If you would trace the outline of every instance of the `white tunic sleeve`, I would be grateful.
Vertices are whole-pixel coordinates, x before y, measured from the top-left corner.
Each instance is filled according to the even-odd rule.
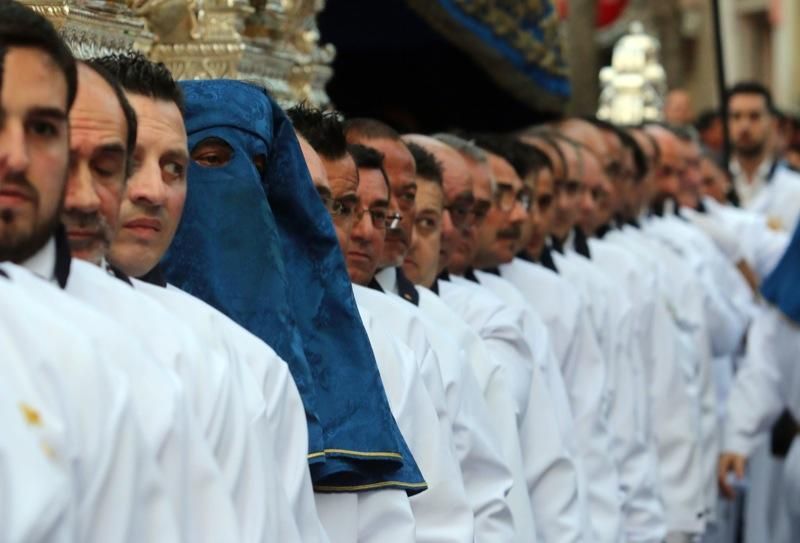
[[[392,303],[386,295],[355,286],[354,291],[376,358],[391,410],[406,441],[428,485],[428,489],[411,497],[411,506],[416,524],[416,541],[435,542],[471,542],[474,538],[473,513],[467,498],[455,453],[449,420],[441,420],[421,378],[417,354],[405,344],[396,339],[400,334],[396,323],[389,325],[378,320],[381,314],[393,316]]]
[[[41,442],[55,459],[65,459],[72,470],[75,498],[76,540],[90,542],[180,541],[173,505],[168,500],[161,484],[162,475],[155,462],[153,448],[144,439],[132,408],[127,380],[96,354],[109,351],[96,351],[72,322],[85,323],[90,331],[93,322],[75,318],[75,312],[65,310],[59,299],[61,292],[23,270],[14,267],[15,287],[23,277],[31,280],[32,290],[24,286],[26,296],[21,296],[19,291],[0,284],[0,314],[16,314],[15,306],[26,307],[35,316],[28,322],[7,321],[6,325],[14,326],[10,331],[17,340],[31,346],[25,365],[32,374],[14,388],[21,392],[23,382],[29,391],[39,390],[40,397],[48,401],[53,414],[62,413],[64,440],[59,442],[52,434]],[[27,410],[26,417],[34,424],[47,425],[48,416]],[[47,330],[48,342],[42,342],[36,336],[39,330]],[[47,299],[47,309],[39,309],[38,300]]]
[[[744,362],[737,373],[728,401],[728,417],[724,434],[723,450],[749,456],[786,406],[790,397],[791,375],[786,364],[782,364],[782,359],[796,355],[800,341],[792,341],[792,335],[783,331],[787,326],[781,313],[773,308],[765,308],[754,320],[748,336],[747,354]]]

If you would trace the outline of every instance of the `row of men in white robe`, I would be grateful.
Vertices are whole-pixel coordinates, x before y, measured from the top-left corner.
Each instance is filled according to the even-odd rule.
[[[736,266],[742,261],[768,274],[769,264],[724,252],[724,235],[703,216],[695,227],[673,215],[642,216],[656,195],[666,192],[678,201],[696,194],[691,175],[694,148],[663,128],[634,132],[651,159],[648,173],[629,186],[606,175],[609,158],[633,170],[633,156],[613,133],[579,120],[521,137],[547,154],[550,166],[519,173],[501,156],[509,144],[480,148],[452,136],[399,138],[382,123],[364,120],[347,125],[347,140],[379,151],[382,169],[349,154],[328,157],[314,135],[314,114],[304,132],[300,113],[297,126],[312,178],[340,205],[355,196],[349,219],[339,206],[332,216],[393,412],[430,488],[410,498],[400,491],[313,495],[306,459],[307,445],[303,407],[285,364],[265,344],[204,303],[175,289],[119,280],[104,270],[109,239],[89,236],[90,218],[115,217],[121,200],[106,197],[104,179],[125,177],[127,121],[110,84],[88,66],[78,66],[78,92],[66,123],[65,81],[53,81],[52,53],[11,42],[4,57],[0,178],[4,255],[24,255],[1,265],[4,411],[2,541],[633,541],[692,540],[717,523],[716,481],[720,400],[715,386],[738,351],[755,307],[751,291]],[[136,196],[136,190],[168,193],[161,144],[186,142],[180,112],[165,101],[131,91],[127,96],[138,116],[142,165],[154,159],[157,174],[140,165],[121,198],[123,210],[143,198],[169,212],[170,197]],[[614,227],[600,239],[589,239],[590,260],[573,250],[576,228],[589,237],[603,225],[603,206],[620,215],[626,189],[639,204],[630,210],[639,225]],[[30,254],[16,253],[14,224],[33,209],[28,185],[38,190],[32,223],[45,229]],[[743,231],[780,247],[763,219],[725,207],[717,215],[726,228],[749,220]],[[533,235],[558,241],[564,252],[551,254],[559,273],[515,256],[524,251],[534,261]],[[135,275],[157,262],[166,247],[155,255],[118,252],[114,262]],[[67,259],[51,220],[57,214],[67,171],[63,217],[75,259]],[[417,170],[427,151],[437,161],[442,188]],[[380,202],[402,217],[380,227]],[[69,129],[72,166],[58,143]]]

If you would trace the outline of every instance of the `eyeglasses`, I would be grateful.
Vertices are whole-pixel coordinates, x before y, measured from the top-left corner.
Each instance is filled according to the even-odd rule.
[[[473,213],[473,208],[472,204],[465,202],[456,202],[443,208],[449,213],[452,224],[456,228],[468,228],[475,224],[475,217]]]
[[[495,203],[502,211],[507,212],[511,211],[518,202],[525,211],[529,211],[531,206],[531,197],[529,192],[525,187],[514,194],[512,185],[502,184],[498,183],[495,198]]]
[[[365,214],[369,215],[373,227],[378,230],[396,229],[402,217],[397,213],[390,214],[387,210],[381,209],[353,209],[351,216],[354,224],[356,224],[361,221]]]
[[[479,200],[474,203],[471,212],[473,216],[475,224],[479,224],[483,222],[487,215],[492,205],[490,201],[484,200]]]

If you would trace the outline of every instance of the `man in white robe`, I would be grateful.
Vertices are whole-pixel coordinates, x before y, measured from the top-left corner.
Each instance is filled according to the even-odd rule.
[[[517,419],[523,467],[537,534],[539,541],[579,541],[592,539],[579,469],[574,456],[575,446],[563,425],[565,398],[557,400],[548,386],[547,377],[538,361],[547,359],[538,350],[547,351],[547,345],[540,342],[529,343],[523,330],[522,315],[507,305],[484,287],[455,277],[466,272],[472,262],[477,246],[477,226],[492,205],[491,173],[478,154],[469,155],[468,146],[456,143],[460,155],[467,163],[471,179],[466,185],[456,182],[459,176],[444,176],[444,189],[446,207],[454,210],[474,202],[475,220],[467,221],[453,231],[446,264],[450,274],[443,274],[435,285],[441,298],[466,321],[481,338],[491,358],[501,363],[506,372]],[[445,142],[458,142],[457,138],[441,136]]]
[[[241,462],[251,472],[228,474],[245,541],[282,540],[325,541],[326,537],[317,518],[307,461],[308,443],[303,405],[286,364],[267,345],[208,304],[164,282],[157,265],[171,242],[181,217],[186,190],[186,184],[175,183],[174,170],[186,160],[188,143],[180,109],[181,97],[180,89],[165,68],[137,55],[101,58],[97,61],[117,77],[137,115],[138,127],[135,155],[138,167],[127,183],[120,213],[120,228],[110,248],[109,260],[115,267],[131,277],[143,277],[152,285],[133,280],[137,290],[153,298],[191,328],[196,337],[202,337],[206,348],[227,359],[245,404],[259,447],[244,447],[240,454],[262,456]],[[264,477],[263,485],[251,484],[258,477]],[[198,149],[201,154],[210,150]]]
[[[417,178],[416,217],[412,242],[403,265],[404,274],[415,285],[420,311],[443,330],[448,330],[448,335],[463,352],[462,370],[473,371],[478,389],[470,394],[483,396],[504,456],[515,481],[507,498],[513,516],[516,541],[531,541],[536,539],[535,524],[524,472],[515,405],[509,393],[510,387],[503,366],[491,357],[481,339],[460,316],[447,306],[430,288],[437,288],[437,275],[443,271],[450,253],[454,229],[462,227],[461,221],[468,220],[472,211],[470,202],[444,209],[443,179],[448,178],[448,187],[462,183],[469,187],[469,172],[466,164],[457,151],[432,138],[407,134],[404,138],[415,160]],[[473,380],[468,378],[461,381],[469,385]]]
[[[47,370],[47,363],[75,365],[65,372],[67,388],[62,395],[55,391],[44,395],[50,399],[65,398],[61,409],[80,408],[69,420],[76,424],[70,443],[56,451],[68,456],[76,469],[75,510],[78,515],[77,538],[87,541],[124,540],[129,537],[172,541],[178,539],[172,504],[165,502],[151,456],[157,450],[152,440],[143,445],[131,410],[126,381],[115,372],[91,365],[96,360],[90,352],[79,353],[80,336],[43,343],[27,322],[13,334],[19,339],[26,337],[31,345],[39,345],[41,355],[34,354],[34,361],[43,364],[36,369],[43,372],[39,384],[53,384],[58,369]],[[52,227],[56,222],[68,161],[67,113],[73,102],[77,85],[74,60],[50,24],[42,17],[14,2],[2,5],[0,40],[7,44],[21,43],[20,47],[10,47],[4,63],[2,102],[4,121],[0,137],[0,188],[3,219],[0,249],[0,260],[24,260],[36,252],[52,233]],[[32,112],[47,112],[39,125],[48,142],[44,146],[33,131],[27,130]],[[13,315],[27,305],[24,297],[14,302],[13,289],[1,299],[10,306],[2,313]],[[28,294],[46,296],[47,285],[39,279],[30,278],[37,284]],[[34,424],[41,420],[34,410],[22,410]],[[49,308],[38,322],[44,324],[54,320]],[[103,363],[108,363],[108,350],[99,349]],[[51,336],[62,329],[53,323]],[[96,379],[96,386],[85,380],[88,376]],[[70,356],[70,344],[79,349]],[[89,321],[86,332],[94,334]],[[48,299],[45,303],[50,309],[54,302]]]
[[[434,405],[420,375],[419,352],[400,342],[397,325],[411,327],[407,320],[402,318],[405,302],[398,300],[394,303],[385,295],[354,284],[354,294],[373,348],[392,411],[415,459],[425,475],[427,490],[410,498],[417,541],[472,541],[474,537],[472,511],[468,503],[455,457],[449,420],[439,418],[443,407]],[[289,111],[296,130],[314,142],[322,154],[318,154],[304,137],[298,138],[315,187],[331,212],[338,240],[343,251],[349,247],[351,234],[356,225],[346,220],[342,206],[349,205],[355,207],[360,203],[358,192],[360,181],[355,162],[347,151],[340,121],[334,117],[327,117],[321,112],[304,108],[296,108]],[[380,536],[389,524],[378,515],[370,533],[364,535],[381,540],[392,537],[388,531]],[[322,495],[317,497],[323,519],[337,510],[335,504]],[[386,318],[376,319],[383,313],[396,318],[387,326]],[[441,430],[432,434],[426,430],[432,426]],[[394,528],[395,538],[403,533]],[[336,523],[337,519],[331,516],[330,522]]]
[[[608,417],[610,448],[618,466],[626,537],[630,541],[660,541],[664,537],[665,529],[660,493],[655,475],[656,457],[648,426],[646,394],[634,395],[627,389],[647,390],[642,368],[635,368],[621,373],[620,377],[625,380],[618,387]],[[603,364],[604,359],[582,297],[570,282],[551,270],[516,257],[511,263],[499,266],[500,275],[513,283],[526,297],[530,304],[538,310],[547,324],[568,388],[579,391],[596,385],[586,360],[595,360]],[[532,192],[533,203],[527,222],[523,227],[520,245],[524,258],[539,262],[543,249],[544,234],[549,230],[552,219],[554,192],[552,162],[548,160],[549,165],[539,171]],[[603,246],[599,252],[592,250],[593,264],[602,265],[597,259],[612,249]],[[608,260],[615,265],[628,258],[625,254],[613,253]],[[626,282],[639,280],[628,266],[626,270]],[[640,291],[632,299],[643,300],[646,294]],[[637,338],[648,329],[641,323],[641,332],[634,332]],[[612,267],[614,278],[623,272]],[[589,245],[594,249],[596,240],[590,238]],[[635,350],[627,356],[639,356]],[[622,345],[618,355],[625,354]]]
[[[752,82],[742,82],[733,86],[727,94],[728,125],[733,151],[730,167],[733,177],[733,184],[742,208],[764,215],[771,226],[791,233],[800,214],[800,175],[780,163],[776,147],[777,128],[774,106],[770,92],[761,84]]]
[[[198,539],[207,537],[211,540],[236,531],[230,499],[221,483],[219,471],[191,417],[182,415],[175,422],[165,423],[168,429],[154,430],[148,435],[150,444],[159,454],[159,460],[167,473],[170,493],[182,532]],[[132,312],[118,312],[119,303],[124,303],[126,292],[121,293],[122,298],[107,293],[127,291],[127,287],[101,270],[79,262],[70,263],[69,249],[60,235],[49,230],[41,233],[53,236],[37,242],[36,238],[27,238],[28,254],[19,261],[45,279],[56,280],[74,296],[90,303],[106,314],[116,314],[121,318],[126,318],[140,328],[127,329],[127,333],[151,326],[141,337],[151,342],[160,334],[167,342],[147,343],[148,356],[163,363],[171,356],[172,367],[152,369],[152,377],[162,382],[154,385],[164,391],[165,417],[182,412],[190,398],[177,385],[173,371],[181,372],[181,355],[189,362],[197,364],[201,359],[175,350],[170,353],[167,346],[181,340],[165,334],[170,325],[159,325],[156,317],[162,309],[155,307],[153,319],[139,318]],[[73,119],[71,145],[80,151],[85,162],[75,160],[71,171],[71,191],[86,181],[86,164],[103,164],[93,172],[99,177],[105,175],[103,189],[121,185],[124,179],[130,131],[134,126],[125,115],[123,102],[108,82],[84,65],[79,68],[81,85],[71,114]],[[98,227],[98,222],[83,223],[84,242],[95,243],[106,231]],[[132,380],[132,385],[137,386],[136,409],[149,409],[145,380]],[[57,187],[48,187],[48,197],[59,197],[63,190]],[[119,367],[133,377],[134,367],[120,363]],[[87,196],[86,192],[75,193],[67,191],[73,199]],[[98,198],[92,193],[87,200],[97,206]],[[203,522],[189,522],[190,516],[200,516]],[[29,176],[32,162],[14,173],[18,176],[27,166]],[[157,436],[165,432],[169,439],[165,442]],[[117,213],[113,201],[108,210]],[[137,307],[136,302],[131,301],[130,308]],[[39,197],[43,198],[44,190],[39,190]],[[208,380],[208,386],[214,386],[213,380]]]
[[[511,485],[511,476],[494,441],[486,406],[482,397],[468,392],[478,390],[474,375],[461,358],[459,351],[434,323],[426,320],[422,314],[420,322],[438,361],[436,366],[425,364],[426,359],[422,359],[421,370],[430,394],[435,399],[439,396],[437,380],[442,382],[446,413],[452,426],[452,435],[460,465],[465,489],[473,509],[477,539],[510,540],[513,536],[513,525],[506,498]],[[402,263],[412,238],[415,207],[404,202],[411,188],[416,192],[415,169],[413,158],[398,135],[388,127],[372,120],[354,120],[347,124],[348,141],[356,142],[376,149],[383,154],[387,181],[391,188],[391,203],[403,214],[398,228],[390,228],[386,234],[386,248],[382,251],[380,264],[387,267],[373,277],[383,292],[400,296],[408,302],[412,302],[419,297],[414,288],[402,274],[402,269],[394,267]],[[380,137],[375,137],[370,127],[385,130]],[[364,278],[368,284],[372,277],[368,273]],[[407,226],[411,226],[411,232],[403,231]],[[347,258],[350,269],[350,250]]]
[[[156,541],[181,541],[173,509],[162,487],[162,474],[155,461],[155,452],[145,440],[133,409],[127,379],[120,373],[107,365],[90,339],[65,319],[70,313],[60,313],[58,303],[51,299],[40,301],[16,281],[0,276],[0,303],[3,307],[0,330],[4,351],[2,367],[4,386],[9,387],[9,398],[19,399],[12,407],[29,432],[36,450],[23,457],[25,441],[8,443],[12,450],[3,453],[6,487],[3,525],[8,541]],[[49,340],[43,343],[36,338],[37,330],[33,323],[47,328]],[[6,438],[14,436],[14,426],[10,421]],[[44,465],[37,466],[38,455],[45,455]],[[9,270],[6,263],[0,269]]]

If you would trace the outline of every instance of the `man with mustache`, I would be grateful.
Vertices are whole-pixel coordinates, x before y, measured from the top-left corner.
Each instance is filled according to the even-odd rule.
[[[324,540],[316,515],[306,458],[308,435],[297,429],[305,426],[305,415],[299,395],[286,365],[269,347],[209,305],[175,288],[168,288],[158,265],[172,240],[180,219],[187,190],[184,173],[189,161],[182,111],[183,98],[179,87],[163,64],[154,64],[138,53],[100,58],[96,60],[119,80],[137,116],[138,122],[137,138],[133,157],[137,167],[127,182],[120,210],[120,226],[109,250],[109,259],[116,268],[133,277],[142,277],[153,285],[134,280],[137,290],[153,298],[204,339],[206,348],[228,361],[241,383],[253,435],[242,440],[245,457],[227,468],[229,487],[243,528],[243,538],[253,541],[298,537],[298,529],[304,541]],[[217,141],[197,151],[200,160],[207,164],[225,157],[226,148]],[[262,486],[245,482],[260,477],[266,481]],[[249,509],[265,511],[264,515],[247,515]],[[282,467],[275,471],[273,463]]]
[[[761,84],[753,82],[739,82],[727,91],[727,122],[733,149],[730,167],[733,178],[733,185],[743,207],[765,216],[774,228],[791,232],[800,212],[800,176],[781,163],[776,146],[777,132],[775,109],[770,92]]]
[[[499,265],[495,272],[518,288],[520,295],[540,315],[548,328],[565,382],[575,420],[579,446],[586,470],[593,513],[592,520],[600,530],[607,530],[616,522],[624,525],[625,537],[630,540],[657,541],[665,534],[657,495],[654,491],[655,482],[649,475],[654,458],[648,457],[645,443],[637,437],[643,431],[636,424],[643,409],[644,398],[637,402],[632,401],[634,392],[642,390],[644,384],[634,382],[634,376],[642,374],[624,364],[624,359],[609,365],[599,345],[581,295],[569,281],[547,269],[516,258],[513,262]],[[536,157],[537,151],[524,144],[495,137],[485,137],[477,140],[494,149],[511,161],[520,177],[531,181],[548,163],[546,156]],[[599,408],[605,400],[603,388],[598,386],[605,378],[612,384],[613,400],[605,410]],[[518,248],[529,246],[530,229],[524,227]],[[488,284],[492,280],[497,288],[509,287],[478,271],[477,276]],[[586,208],[581,204],[582,217],[593,223],[594,217],[585,217]],[[535,183],[531,188],[536,201],[538,197]],[[585,157],[584,164],[587,171],[589,164]],[[588,177],[582,181],[589,187]],[[532,209],[531,216],[539,212]]]
[[[442,427],[452,441],[466,495],[471,507],[474,520],[475,539],[494,538],[505,541],[511,539],[512,527],[505,496],[511,485],[509,474],[494,443],[494,438],[487,412],[470,367],[462,363],[459,349],[426,315],[407,301],[414,300],[413,304],[419,306],[419,293],[410,283],[404,290],[402,298],[384,293],[375,276],[382,233],[376,231],[370,239],[365,234],[364,229],[359,223],[352,231],[347,254],[348,267],[354,282],[371,286],[377,293],[359,292],[358,300],[372,310],[376,318],[383,318],[388,329],[404,330],[396,336],[416,352],[426,387],[436,406]],[[365,181],[363,173],[379,156],[371,149],[352,146],[351,151],[359,168],[359,194]],[[369,265],[359,264],[357,252],[369,253],[373,258]]]
[[[430,137],[407,134],[403,139],[414,157],[417,168],[417,214],[412,245],[404,266],[409,279],[415,283],[419,298],[419,308],[425,316],[441,326],[464,353],[462,371],[473,371],[475,380],[467,376],[459,380],[474,390],[466,393],[484,399],[500,444],[500,448],[514,478],[514,484],[507,498],[514,521],[515,541],[528,541],[536,537],[532,509],[526,483],[515,407],[509,392],[508,376],[500,363],[492,358],[483,341],[464,319],[446,305],[436,294],[437,277],[443,270],[442,262],[447,262],[451,253],[456,229],[451,217],[455,217],[459,229],[463,227],[463,222],[472,214],[472,207],[469,203],[471,194],[465,190],[470,187],[469,173],[464,160],[457,151]],[[451,178],[448,184],[451,193],[456,193],[458,204],[444,209],[443,171]],[[426,149],[435,149],[436,156]]]
[[[596,384],[604,382],[602,364],[593,366],[601,372],[594,374],[594,385],[582,391],[567,389],[554,351],[550,350],[536,359],[547,379],[548,386],[559,402],[561,429],[575,435],[576,452],[581,476],[585,478],[582,489],[588,504],[588,512],[594,537],[603,540],[618,540],[621,532],[619,505],[617,497],[616,469],[608,460],[608,440],[605,422],[598,418],[597,404],[603,396],[603,387]],[[479,242],[474,279],[498,296],[521,311],[527,337],[536,338],[535,343],[549,342],[549,333],[539,312],[529,305],[520,291],[506,280],[497,276],[499,264],[510,262],[518,251],[523,222],[527,219],[530,194],[509,162],[498,154],[488,152],[489,164],[499,186],[505,186],[507,192],[521,199],[523,206],[519,201],[511,208],[501,200],[496,200],[479,234]],[[505,142],[482,135],[476,141],[503,153]],[[487,228],[491,218],[492,228]],[[506,200],[514,200],[506,194]]]
[[[700,416],[700,388],[696,381],[683,382],[679,363],[686,364],[687,359],[675,353],[674,336],[660,327],[654,334],[659,340],[668,342],[659,346],[666,355],[664,364],[651,364],[647,382],[651,383],[651,406],[646,405],[643,398],[635,399],[642,391],[635,386],[615,385],[615,380],[623,384],[634,375],[641,379],[641,353],[637,335],[625,331],[642,319],[632,319],[635,308],[617,280],[619,271],[605,272],[593,262],[592,247],[583,230],[576,228],[573,237],[560,247],[564,254],[554,254],[557,267],[582,293],[590,306],[597,335],[610,369],[612,391],[619,401],[628,394],[632,406],[641,414],[637,420],[645,422],[647,407],[654,409],[652,428],[659,430],[656,436],[663,495],[665,500],[667,527],[671,537],[683,537],[682,530],[702,530],[706,513],[705,499],[700,484],[687,484],[686,466],[700,477],[701,461],[699,446],[700,431],[693,428],[693,424]],[[582,183],[583,211],[591,213],[595,207],[586,180],[596,189],[601,186],[596,180],[601,171],[595,152],[574,139],[580,138],[606,154],[605,143],[594,128],[582,121],[571,120],[560,126],[571,138],[561,137],[559,142],[567,157],[567,166]],[[678,410],[670,397],[688,397]],[[597,221],[588,216],[587,226]],[[666,416],[671,417],[669,425],[663,423]],[[643,485],[640,489],[647,492],[649,486]],[[647,436],[646,430],[635,435]],[[620,263],[612,263],[611,270]],[[664,393],[672,386],[672,393]],[[617,345],[628,346],[620,350]]]
[[[356,240],[374,239],[374,249],[359,250],[356,258],[348,257],[348,269],[354,281],[353,288],[359,308],[371,334],[371,339],[395,414],[415,457],[426,474],[428,490],[410,498],[416,524],[416,538],[420,541],[436,541],[447,540],[470,541],[474,539],[473,516],[464,490],[460,471],[456,462],[451,428],[445,414],[443,386],[439,377],[440,397],[436,406],[428,392],[431,376],[424,385],[419,370],[435,363],[435,357],[409,304],[360,285],[371,280],[386,224],[373,222],[374,213],[360,207],[365,194],[360,183],[374,181],[372,188],[378,197],[388,195],[388,186],[381,168],[365,168],[370,164],[379,167],[381,158],[377,151],[358,146],[347,147],[342,122],[335,113],[328,113],[298,105],[289,112],[297,132],[301,135],[304,154],[318,192],[332,214],[333,222],[342,251],[349,256],[354,246],[351,238],[355,235]],[[395,393],[399,388],[407,390],[401,397],[415,398],[412,406],[406,401],[399,401]],[[398,350],[408,354],[399,356],[399,364],[392,366],[391,361],[398,358]],[[432,425],[440,430],[431,434],[423,429]],[[361,170],[370,170],[379,175],[360,175]],[[368,261],[372,262],[372,270],[369,274]],[[317,159],[323,168],[318,172]],[[414,343],[401,344],[400,339]],[[428,358],[423,365],[420,357]]]
[[[664,127],[652,126],[646,129],[658,145],[659,159],[654,170],[654,189],[650,196],[650,207],[656,214],[640,222],[661,283],[659,291],[666,301],[676,339],[677,359],[684,374],[685,389],[695,412],[688,417],[696,420],[695,437],[678,440],[679,435],[676,431],[673,436],[688,460],[691,446],[697,449],[694,461],[671,462],[669,455],[661,455],[660,463],[668,525],[672,537],[679,540],[710,529],[716,521],[716,497],[709,483],[696,488],[686,482],[686,466],[700,471],[705,479],[713,463],[712,453],[716,444],[717,408],[712,374],[719,365],[712,357],[736,351],[747,323],[747,286],[708,238],[684,221],[677,218],[678,209],[675,203],[686,182],[687,168],[693,167],[677,135]],[[674,401],[656,394],[652,415],[655,424],[674,413]],[[660,444],[671,439],[663,432],[666,428],[655,435]],[[685,507],[690,504],[703,509],[700,515]],[[721,285],[726,285],[727,295],[721,296]],[[637,232],[622,230],[629,238]]]
[[[505,497],[512,483],[511,476],[494,441],[486,405],[481,395],[470,393],[478,388],[474,375],[462,361],[460,352],[433,321],[425,318],[426,312],[420,311],[419,320],[438,360],[437,369],[431,363],[422,369],[429,392],[436,402],[440,396],[444,401],[442,416],[450,421],[465,487],[472,506],[475,519],[476,538],[496,538],[507,540],[513,536],[512,520]],[[407,213],[414,219],[416,212],[415,204],[410,204],[412,187],[414,196],[417,190],[413,157],[404,142],[392,128],[375,120],[357,119],[346,123],[347,141],[358,140],[371,147],[386,151],[385,160],[387,177],[392,188],[391,199],[403,215],[399,225],[402,231],[391,236],[388,230],[381,258],[375,262],[373,287],[390,295],[398,295],[419,308],[420,293],[405,276],[401,267],[393,268],[392,262],[402,263],[413,235],[413,220],[407,225]],[[443,391],[439,393],[437,381],[442,381]],[[390,266],[375,274],[380,265]],[[353,235],[348,256],[353,250]],[[409,165],[414,167],[409,178]]]
[[[563,408],[565,404],[550,390],[546,375],[537,361],[547,360],[549,349],[546,337],[538,336],[529,342],[522,324],[524,316],[515,303],[508,304],[482,285],[457,277],[458,273],[471,273],[472,259],[477,252],[478,230],[496,202],[492,187],[494,181],[486,153],[464,140],[452,135],[440,134],[435,137],[448,146],[435,145],[419,137],[414,138],[444,162],[448,148],[456,149],[463,160],[451,161],[444,171],[444,193],[448,207],[454,208],[467,195],[474,194],[476,202],[485,202],[489,204],[473,210],[474,219],[464,220],[456,230],[455,238],[464,249],[451,252],[452,270],[449,263],[440,262],[441,276],[434,286],[444,301],[463,318],[482,339],[490,357],[500,363],[508,376],[509,391],[516,417],[526,487],[538,538],[548,541],[571,541],[591,537],[585,501],[585,485],[582,481],[570,433],[570,416]],[[460,182],[459,165],[465,165],[474,182],[471,187]]]
[[[24,261],[47,244],[56,224],[68,163],[68,113],[76,100],[78,81],[74,59],[53,28],[44,18],[16,2],[1,2],[0,7],[0,42],[9,48],[4,60],[0,109],[3,115],[0,137],[0,258],[4,262],[0,275],[4,317],[31,316],[31,320],[4,319],[4,329],[26,345],[25,366],[4,377],[5,382],[23,397],[19,407],[26,424],[41,431],[38,440],[53,464],[70,472],[71,497],[67,503],[52,502],[50,512],[36,519],[40,524],[29,535],[34,539],[49,536],[94,541],[179,541],[173,508],[165,496],[154,457],[153,434],[165,434],[166,417],[147,410],[136,386],[122,375],[139,363],[143,375],[152,375],[142,350],[118,326],[7,260]],[[164,409],[171,412],[171,395],[155,382],[149,399],[164,402]],[[25,528],[11,521],[5,527],[23,537]],[[138,427],[148,414],[159,428]],[[25,484],[25,496],[37,494],[34,480]],[[29,326],[33,321],[48,331],[48,342],[41,342],[41,329]],[[9,367],[17,357],[12,352],[2,360]],[[58,515],[71,528],[58,528],[55,523]],[[126,351],[113,358],[109,354],[119,347]],[[57,490],[58,480],[48,482]]]

